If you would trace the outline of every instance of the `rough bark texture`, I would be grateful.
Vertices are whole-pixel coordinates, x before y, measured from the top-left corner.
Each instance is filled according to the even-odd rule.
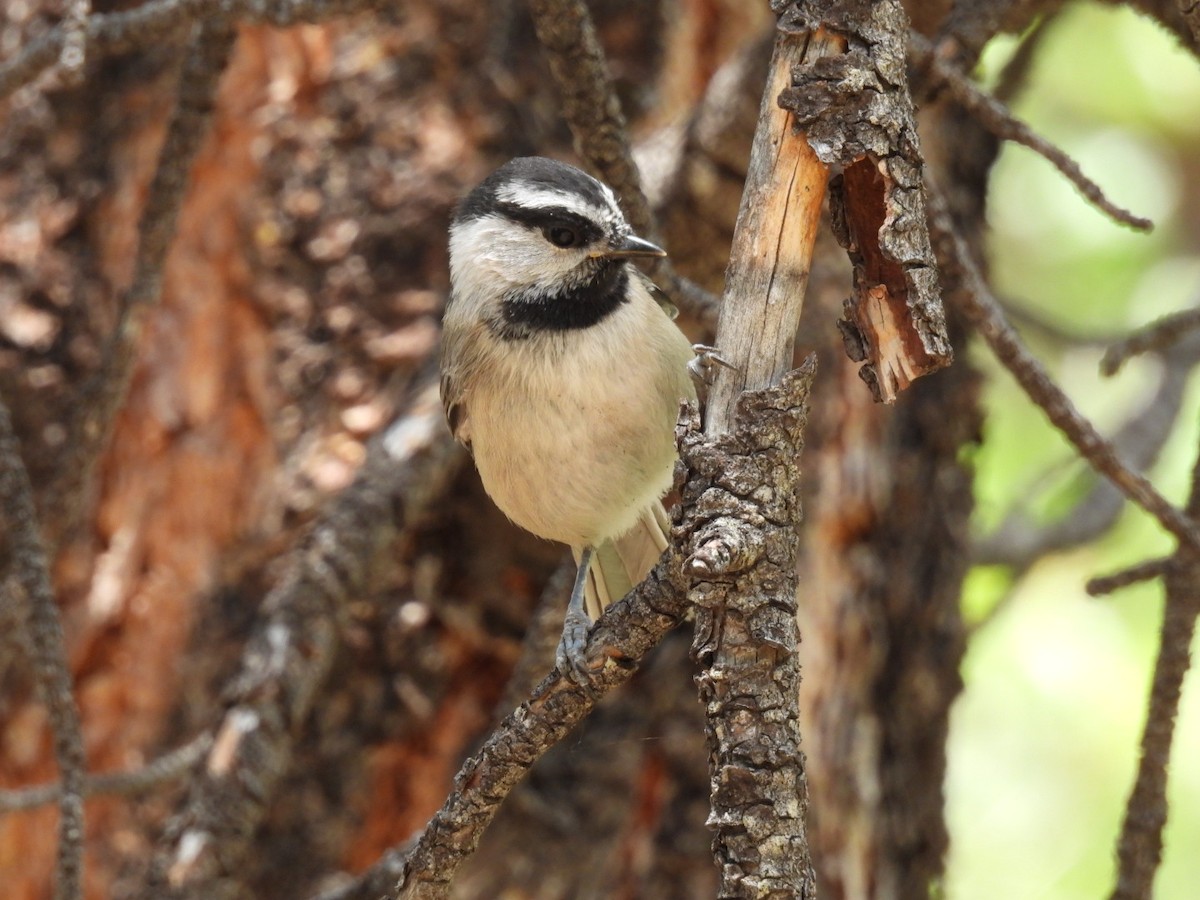
[[[695,579],[689,596],[697,608],[693,652],[702,669],[697,679],[709,722],[711,809],[709,820],[721,873],[719,898],[815,897],[816,884],[805,830],[808,802],[799,732],[796,596],[796,527],[800,518],[798,457],[807,415],[806,402],[815,371],[814,358],[772,388],[742,394],[729,432],[704,441],[694,431],[682,434],[681,459],[690,474],[683,491],[683,530],[695,529],[694,548],[687,565]]]
[[[847,40],[847,52],[795,70],[793,87],[780,97],[780,105],[796,114],[796,125],[822,162],[843,172],[829,184],[834,231],[854,266],[854,295],[847,303],[843,327],[848,355],[864,364],[860,371],[876,398],[890,403],[917,377],[947,365],[952,359],[926,220],[919,139],[906,74],[907,17],[899,0],[872,3],[833,1],[787,5],[780,19],[783,27],[808,31],[823,28]]]

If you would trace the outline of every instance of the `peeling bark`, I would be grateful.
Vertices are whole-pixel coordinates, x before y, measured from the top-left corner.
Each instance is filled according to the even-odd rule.
[[[830,206],[834,232],[854,266],[854,295],[846,303],[842,328],[850,358],[864,363],[859,372],[877,400],[891,402],[916,378],[950,364],[953,356],[946,331],[935,264],[928,234],[922,176],[923,165],[906,72],[907,18],[898,0],[870,3],[830,0],[787,6],[780,20],[785,28],[807,31],[823,28],[846,39],[847,51],[795,69],[792,87],[781,94],[780,105],[796,114],[796,124],[822,163],[842,171],[830,181]]]

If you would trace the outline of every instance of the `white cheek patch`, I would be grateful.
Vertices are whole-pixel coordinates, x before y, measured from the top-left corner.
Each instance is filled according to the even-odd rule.
[[[541,234],[497,215],[489,215],[457,223],[452,226],[450,240],[450,263],[452,280],[458,295],[492,296],[510,287],[526,288],[532,285],[552,283],[566,277],[579,264],[583,255],[552,250]]]

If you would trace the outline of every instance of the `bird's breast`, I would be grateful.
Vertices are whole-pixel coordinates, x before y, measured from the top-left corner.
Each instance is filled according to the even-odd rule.
[[[686,367],[691,351],[686,338],[656,307],[628,303],[598,325],[584,330],[536,335],[516,345],[496,346],[469,396],[473,453],[486,490],[513,522],[543,537],[581,547],[622,533],[632,526],[639,513],[669,488],[675,456],[674,427],[680,400],[692,393]]]

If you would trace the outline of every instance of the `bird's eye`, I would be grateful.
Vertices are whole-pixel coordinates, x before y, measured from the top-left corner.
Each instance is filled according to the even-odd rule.
[[[579,236],[573,229],[563,226],[551,226],[546,229],[544,233],[546,237],[551,243],[560,248],[569,248],[575,246],[579,243]]]

